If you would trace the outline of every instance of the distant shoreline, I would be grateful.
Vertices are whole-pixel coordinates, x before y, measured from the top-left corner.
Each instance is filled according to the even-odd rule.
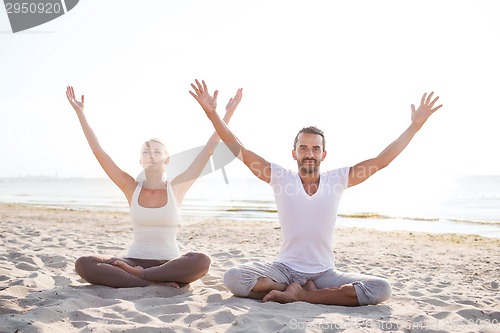
[[[490,222],[476,222],[461,220],[449,220],[401,217],[394,217],[383,215],[368,213],[360,214],[338,214],[336,227],[370,229],[389,232],[393,231],[424,232],[434,234],[453,234],[474,235],[491,238],[500,238],[500,223]],[[233,211],[229,214],[222,211],[218,212],[215,210],[210,214],[205,214],[195,208],[191,210],[182,209],[181,214],[181,219],[187,224],[206,219],[228,220],[232,220],[236,222],[257,222],[261,221],[274,223],[278,223],[277,217],[274,213],[271,218],[257,217],[242,213],[238,211]],[[128,214],[128,206],[121,209],[114,207],[102,208],[104,207],[70,207],[62,205],[31,203],[18,203],[0,202],[0,211],[3,206],[8,207],[13,206],[23,208],[34,209],[41,208],[72,211],[78,212],[103,213],[117,213]]]

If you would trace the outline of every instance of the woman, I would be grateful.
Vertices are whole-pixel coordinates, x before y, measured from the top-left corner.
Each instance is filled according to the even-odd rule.
[[[88,143],[101,166],[112,181],[121,189],[128,201],[134,233],[134,239],[126,257],[122,259],[102,256],[87,256],[78,258],[75,264],[76,272],[89,283],[115,287],[135,287],[146,286],[153,283],[159,283],[177,288],[182,284],[190,283],[204,276],[209,270],[210,258],[202,253],[190,252],[181,256],[176,240],[176,231],[179,219],[179,211],[185,194],[203,170],[219,140],[216,132],[211,136],[207,144],[188,168],[170,182],[165,180],[164,173],[169,160],[169,156],[165,145],[157,139],[151,139],[144,143],[141,150],[140,163],[144,169],[145,181],[138,181],[118,167],[115,163],[101,147],[95,134],[87,121],[84,111],[84,95],[79,102],[75,97],[74,87],[68,86],[66,93],[69,102],[75,110]],[[227,105],[224,120],[227,124],[243,96],[240,88]],[[205,94],[209,93],[204,83]]]

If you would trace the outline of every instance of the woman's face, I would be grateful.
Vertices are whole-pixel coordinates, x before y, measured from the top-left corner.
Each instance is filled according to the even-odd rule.
[[[158,166],[163,167],[168,161],[168,155],[166,150],[164,146],[158,142],[154,141],[147,141],[143,146],[141,150],[140,165],[145,169],[149,168],[153,166]]]

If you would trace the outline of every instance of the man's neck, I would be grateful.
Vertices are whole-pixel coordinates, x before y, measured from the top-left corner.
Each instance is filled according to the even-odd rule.
[[[320,172],[319,171],[311,172],[313,173],[301,172],[299,169],[299,176],[303,184],[308,184],[319,183],[320,176]]]
[[[307,194],[311,196],[315,194],[319,187],[320,175],[319,171],[314,173],[299,173],[299,176],[301,180],[304,189]]]

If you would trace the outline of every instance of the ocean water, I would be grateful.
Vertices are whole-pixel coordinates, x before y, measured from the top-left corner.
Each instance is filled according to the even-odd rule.
[[[356,187],[346,190],[340,204],[337,225],[386,230],[404,230],[440,233],[454,233],[475,234],[488,237],[500,237],[500,176],[464,176],[447,181],[446,186],[423,193],[421,188],[408,186],[402,187],[385,185],[383,192],[378,185],[363,187]],[[24,178],[0,178],[0,202],[18,203],[77,210],[129,211],[126,199],[119,189],[108,179],[104,179],[24,177]],[[185,197],[181,215],[195,222],[207,218],[225,218],[238,220],[266,220],[278,222],[273,194],[269,185],[255,178],[241,178],[229,179],[229,184],[225,183],[222,177],[203,177],[196,182]]]

